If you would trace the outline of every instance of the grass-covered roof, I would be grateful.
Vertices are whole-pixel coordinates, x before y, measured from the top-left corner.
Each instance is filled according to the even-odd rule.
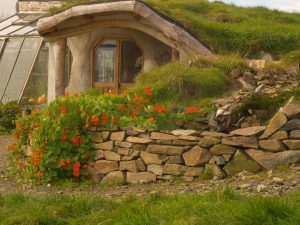
[[[271,53],[275,55],[283,55],[291,51],[300,49],[300,14],[283,12],[276,10],[271,10],[262,7],[248,8],[239,7],[218,2],[211,3],[207,0],[143,0],[149,5],[183,24],[184,26],[198,35],[205,45],[209,46],[212,51],[221,54],[237,53],[243,56],[256,56],[262,51]],[[72,0],[64,4],[63,8],[67,8],[74,5],[86,3],[106,2],[108,0]]]

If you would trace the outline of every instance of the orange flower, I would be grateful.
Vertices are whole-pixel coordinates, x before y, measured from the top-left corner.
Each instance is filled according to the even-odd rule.
[[[200,112],[200,108],[198,107],[190,107],[186,109],[186,113],[190,113],[188,114],[192,113],[196,113]]]
[[[102,113],[102,119],[105,120],[106,120],[110,117],[108,115],[104,113],[103,115]]]
[[[74,97],[76,98],[80,96],[79,95],[78,93],[74,93]]]
[[[37,172],[37,177],[41,177],[42,176],[42,172],[40,171]]]
[[[155,105],[155,111],[160,113],[165,112],[166,108],[165,110],[165,107],[157,105],[156,107]]]
[[[13,144],[12,144],[8,146],[8,150],[9,152],[13,152],[17,147],[17,144],[15,143]]]
[[[18,140],[20,136],[18,135],[20,134],[15,134],[14,137],[17,141]]]
[[[71,140],[76,146],[80,146],[80,142],[78,138],[79,137],[73,137]]]
[[[69,91],[68,93],[67,91],[65,94],[65,97],[69,97],[70,95]]]
[[[113,117],[112,119],[112,123],[114,123],[118,122],[119,119],[117,117]]]
[[[94,117],[93,115],[92,121],[91,121],[94,126],[97,126],[98,125],[99,117],[95,115]]]
[[[151,96],[152,96],[153,92],[153,91],[147,88],[144,88],[144,91],[146,95]]]
[[[19,129],[22,127],[22,123],[21,123],[17,121],[16,124],[16,128]]]
[[[66,116],[67,110],[65,107],[61,107],[61,112],[64,116],[65,114]]]
[[[18,165],[19,168],[22,169],[26,166],[26,163],[24,162],[19,162]]]

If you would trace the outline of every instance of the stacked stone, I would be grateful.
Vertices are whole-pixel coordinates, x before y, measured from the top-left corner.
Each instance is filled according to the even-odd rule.
[[[271,120],[268,126],[258,126],[240,129],[233,131],[229,134],[205,131],[200,133],[194,130],[157,131],[135,128],[113,131],[102,131],[95,127],[89,131],[89,136],[95,144],[96,155],[92,171],[93,177],[96,182],[107,183],[144,183],[153,182],[159,180],[171,180],[177,177],[185,181],[192,181],[196,178],[201,176],[206,171],[211,173],[217,178],[222,178],[228,175],[231,176],[246,171],[254,173],[264,169],[271,170],[279,166],[286,166],[300,161],[300,107],[292,98],[287,105],[281,109]]]

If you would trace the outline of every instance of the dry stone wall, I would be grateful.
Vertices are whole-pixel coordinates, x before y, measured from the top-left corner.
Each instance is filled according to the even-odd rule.
[[[45,0],[47,1],[18,1],[17,6],[17,12],[22,13],[34,12],[39,13],[44,12],[48,12],[49,9],[55,7],[60,7],[63,3],[65,1],[58,1],[60,0],[53,1],[49,1]]]
[[[177,177],[185,181],[191,181],[206,174],[212,174],[217,178],[223,178],[227,176],[231,176],[243,171],[256,173],[262,170],[272,170],[279,166],[286,166],[300,162],[300,106],[292,98],[287,105],[279,110],[267,126],[260,126],[245,128],[233,131],[229,134],[205,131],[185,130],[164,131],[146,130],[137,128],[109,131],[103,131],[94,128],[89,131],[89,135],[93,142],[96,153],[95,160],[91,168],[92,177],[95,182],[106,183],[143,183],[154,182],[158,180],[171,180]]]

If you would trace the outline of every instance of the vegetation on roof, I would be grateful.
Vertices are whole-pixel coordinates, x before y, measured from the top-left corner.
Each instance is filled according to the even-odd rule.
[[[206,0],[143,0],[148,4],[156,9],[181,23],[187,28],[195,33],[204,44],[210,47],[213,52],[221,54],[237,53],[244,57],[254,57],[259,55],[262,51],[270,53],[274,55],[284,55],[300,48],[300,14],[283,12],[276,10],[271,10],[262,7],[248,8],[238,7],[233,5],[229,5],[221,2],[210,2]],[[52,9],[51,12],[65,9],[75,5],[89,3],[108,2],[104,0],[73,0],[67,2],[59,9]]]

